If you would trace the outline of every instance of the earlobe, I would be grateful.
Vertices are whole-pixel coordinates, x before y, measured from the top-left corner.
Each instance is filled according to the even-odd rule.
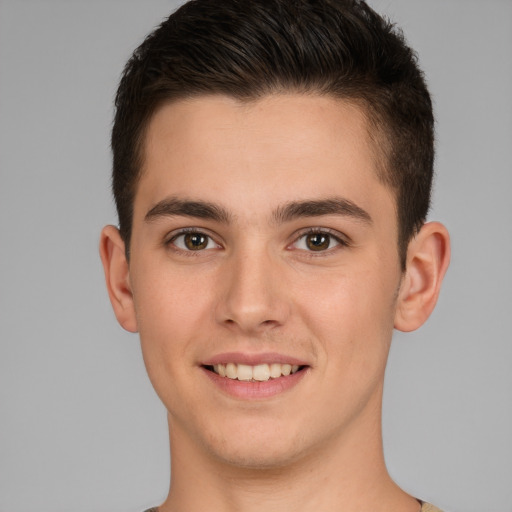
[[[401,331],[412,331],[419,328],[425,322],[432,312],[438,299],[442,281],[448,267],[450,258],[450,241],[447,229],[441,224],[437,222],[431,222],[424,225],[419,232],[410,243],[407,252],[407,265],[405,274],[403,278],[399,293],[395,318],[395,328]]]
[[[119,323],[126,330],[132,332],[138,332],[133,298],[129,276],[129,266],[126,258],[124,242],[121,237],[119,231],[116,227],[110,225],[105,227],[102,231],[100,239],[100,255],[103,265],[107,289],[114,312]]]

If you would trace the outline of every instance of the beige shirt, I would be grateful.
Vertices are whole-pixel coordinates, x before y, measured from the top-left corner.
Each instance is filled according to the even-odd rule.
[[[441,510],[434,506],[430,504],[425,502],[421,502],[422,504],[421,511],[419,512],[442,512]],[[144,512],[158,512],[158,508],[154,507],[147,510]]]
[[[442,512],[441,510],[434,506],[430,504],[425,502],[420,502],[422,503],[422,507],[420,512]]]

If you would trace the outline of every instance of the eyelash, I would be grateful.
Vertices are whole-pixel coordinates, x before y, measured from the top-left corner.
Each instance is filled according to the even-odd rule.
[[[327,228],[310,228],[297,234],[292,243],[286,247],[292,250],[302,250],[307,257],[320,257],[333,252],[338,248],[349,247],[351,242],[344,236],[338,232]],[[201,235],[209,240],[208,244],[212,242],[218,246],[220,246],[213,237],[200,228],[191,228],[184,228],[173,234],[164,243],[164,245],[181,254],[192,257],[201,256],[199,255],[207,249],[189,250],[178,247],[175,244],[176,240],[188,234],[194,234]],[[328,247],[327,249],[318,251],[293,248],[300,240],[308,236],[316,234],[325,235],[330,239],[335,241],[337,245],[334,247]]]
[[[321,257],[330,254],[338,249],[349,247],[350,243],[347,237],[336,231],[326,228],[310,228],[299,233],[289,247],[297,244],[302,239],[308,236],[317,234],[324,235],[335,241],[337,245],[326,249],[317,251],[311,250],[304,250],[305,255],[308,257]]]
[[[189,250],[178,247],[175,244],[176,240],[180,237],[186,236],[188,234],[195,234],[203,236],[218,246],[221,245],[217,243],[214,238],[203,230],[199,228],[185,228],[181,229],[177,232],[173,233],[165,242],[164,240],[164,245],[174,251],[186,256],[191,257],[196,257],[201,255],[199,254],[206,249],[198,250]]]

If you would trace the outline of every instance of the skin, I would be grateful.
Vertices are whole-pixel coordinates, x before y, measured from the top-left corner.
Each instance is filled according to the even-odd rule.
[[[420,504],[394,484],[384,466],[381,433],[381,409],[384,372],[394,327],[406,331],[418,328],[432,312],[449,259],[449,238],[440,223],[427,223],[409,245],[406,272],[400,270],[394,193],[377,179],[377,165],[362,111],[347,102],[323,96],[288,94],[269,96],[247,104],[225,96],[206,96],[162,106],[151,121],[146,138],[143,173],[136,193],[129,263],[118,230],[110,225],[103,230],[100,248],[110,297],[119,323],[127,330],[140,333],[143,356],[153,386],[168,410],[173,475],[169,495],[160,511],[323,510],[417,512]],[[235,353],[255,357],[268,352],[298,359],[306,365],[295,385],[271,396],[253,398],[228,395],[211,379],[202,363],[221,353]],[[346,208],[315,215],[303,208],[290,215],[289,204],[316,201],[345,201]],[[200,250],[190,250],[182,230],[189,228],[205,237]],[[190,205],[176,209],[177,201],[212,205],[223,215],[199,214]],[[320,250],[311,249],[321,239]]]

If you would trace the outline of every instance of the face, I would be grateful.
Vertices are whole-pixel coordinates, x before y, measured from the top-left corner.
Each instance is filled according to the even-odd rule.
[[[166,105],[156,113],[148,129],[143,172],[135,198],[129,280],[145,362],[152,383],[169,412],[172,437],[220,461],[251,467],[267,467],[284,464],[329,448],[351,437],[364,436],[379,423],[383,375],[395,317],[396,297],[401,282],[395,204],[392,192],[377,179],[377,168],[362,112],[355,106],[329,97],[293,95],[270,96],[248,104],[222,96],[207,96]]]

